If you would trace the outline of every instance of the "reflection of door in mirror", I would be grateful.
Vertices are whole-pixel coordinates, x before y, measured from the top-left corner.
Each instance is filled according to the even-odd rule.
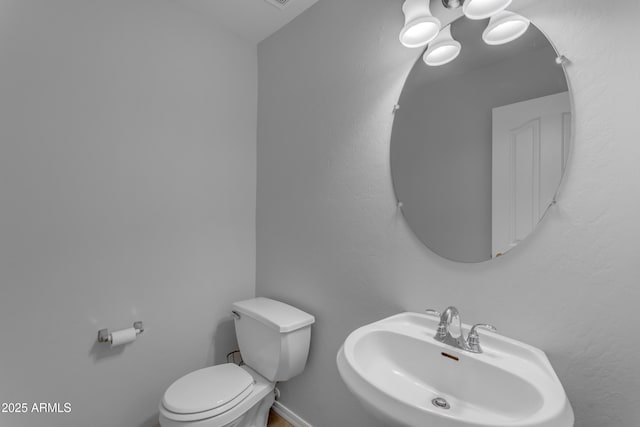
[[[571,120],[569,92],[555,94],[499,107],[492,109],[492,257],[499,256],[514,247],[531,233],[554,200],[556,192],[563,174],[569,147]]]

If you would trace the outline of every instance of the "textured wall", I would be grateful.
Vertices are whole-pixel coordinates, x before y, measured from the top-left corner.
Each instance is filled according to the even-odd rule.
[[[640,319],[636,304],[640,297],[638,252],[640,204],[640,147],[637,136],[636,116],[640,108],[639,80],[640,64],[636,42],[640,37],[637,1],[574,0],[515,2],[572,61],[568,72],[575,99],[575,143],[558,203],[529,240],[500,260],[472,265],[453,263],[436,256],[419,243],[396,212],[389,168],[389,143],[392,120],[391,109],[398,99],[404,80],[419,52],[402,48],[396,38],[402,23],[400,2],[385,0],[322,0],[282,30],[259,45],[257,240],[257,294],[285,300],[316,315],[309,366],[301,376],[281,385],[283,402],[316,426],[370,427],[381,425],[361,408],[340,380],[335,364],[335,354],[347,334],[360,325],[405,310],[441,309],[452,303],[460,308],[466,322],[491,322],[508,336],[526,341],[546,351],[567,391],[576,413],[577,427],[632,426],[640,424],[640,370],[637,363],[640,344],[634,339]]]
[[[172,381],[187,372],[224,359],[225,352],[235,347],[232,323],[227,314],[232,301],[254,295],[255,237],[255,128],[257,71],[255,48],[220,30],[170,0],[1,0],[0,9],[0,279],[0,402],[51,403],[71,403],[71,414],[0,414],[0,426],[131,427],[155,425],[160,396]],[[136,319],[145,320],[146,330],[135,343],[114,350],[95,342],[98,328],[126,329]]]

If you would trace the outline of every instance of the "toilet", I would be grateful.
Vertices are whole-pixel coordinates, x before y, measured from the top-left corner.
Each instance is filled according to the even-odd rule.
[[[178,379],[165,391],[160,407],[160,427],[266,427],[269,410],[275,399],[275,382],[285,381],[301,373],[305,367],[309,350],[311,327],[315,320],[314,316],[279,301],[260,297],[233,303],[232,308],[237,338],[244,364],[240,366],[230,363],[212,366],[194,371]]]

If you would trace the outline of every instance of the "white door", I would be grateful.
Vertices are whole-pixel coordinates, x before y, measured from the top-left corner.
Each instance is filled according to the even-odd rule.
[[[499,256],[512,248],[530,234],[553,201],[562,176],[568,155],[571,123],[570,102],[568,91],[499,107],[493,109],[492,130],[493,151],[492,158],[492,257]]]

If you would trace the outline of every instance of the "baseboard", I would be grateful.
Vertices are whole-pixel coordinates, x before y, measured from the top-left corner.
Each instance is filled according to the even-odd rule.
[[[312,425],[303,419],[293,412],[288,408],[278,401],[273,404],[272,408],[275,412],[295,427],[313,427]]]

